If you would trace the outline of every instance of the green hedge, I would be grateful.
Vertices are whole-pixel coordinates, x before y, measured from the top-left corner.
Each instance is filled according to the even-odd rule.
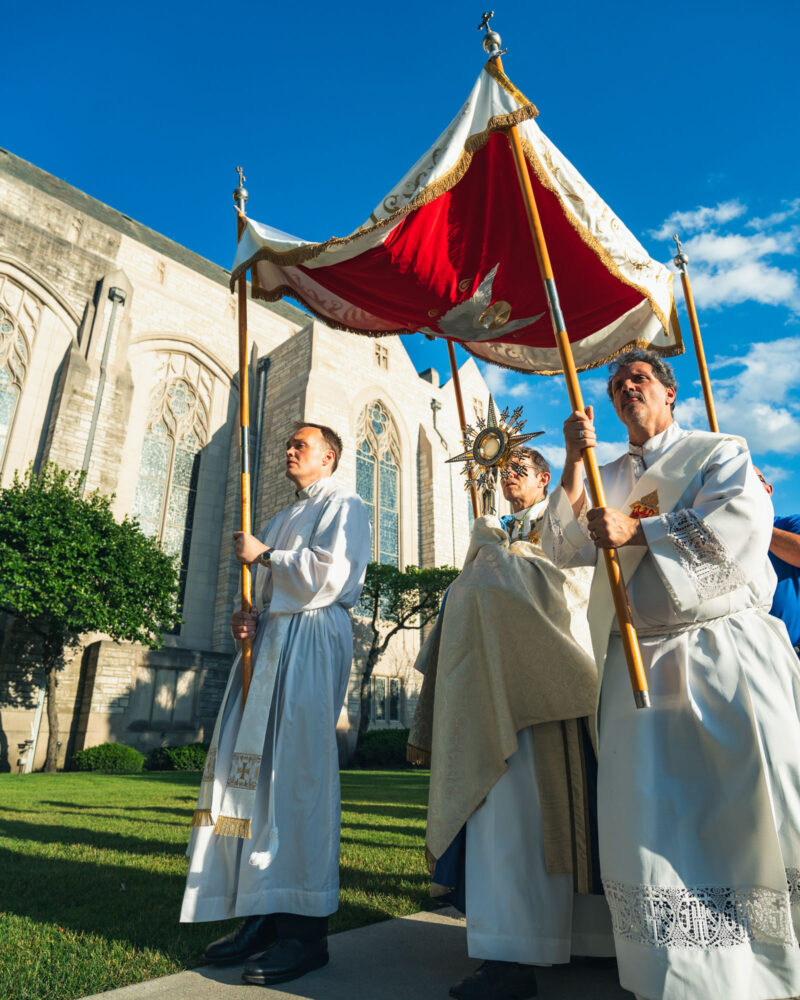
[[[148,755],[145,765],[148,770],[159,771],[167,770],[186,771],[203,771],[209,747],[205,742],[186,745],[169,746],[154,748]]]
[[[395,769],[411,767],[406,758],[406,746],[409,734],[409,729],[379,729],[365,732],[360,738],[357,745],[354,761],[355,767],[367,769]]]
[[[144,755],[134,748],[121,743],[105,743],[76,752],[71,759],[71,769],[79,771],[92,771],[121,774],[130,774],[142,772],[144,760]]]

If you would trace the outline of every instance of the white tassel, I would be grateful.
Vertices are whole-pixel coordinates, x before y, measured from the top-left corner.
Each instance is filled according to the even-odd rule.
[[[264,852],[252,852],[249,858],[249,864],[263,871],[269,867],[275,859],[279,846],[278,826],[271,826],[268,837],[268,850]]]

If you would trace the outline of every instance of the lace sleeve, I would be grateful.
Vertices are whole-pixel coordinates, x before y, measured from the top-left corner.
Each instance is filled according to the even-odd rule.
[[[725,544],[693,510],[680,510],[660,516],[665,535],[672,541],[673,550],[682,569],[689,578],[700,600],[705,600],[733,591],[747,582],[741,569],[731,555]],[[665,581],[671,593],[670,581]]]

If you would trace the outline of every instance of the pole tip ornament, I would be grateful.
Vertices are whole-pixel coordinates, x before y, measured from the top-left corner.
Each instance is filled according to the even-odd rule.
[[[676,267],[681,273],[685,273],[686,266],[689,262],[689,256],[683,251],[680,239],[677,234],[673,234],[673,239],[676,245],[677,251],[676,256],[672,259]]]
[[[483,39],[483,47],[490,59],[496,58],[506,53],[507,49],[501,47],[502,42],[501,37],[498,33],[490,28],[489,22],[494,15],[494,11],[484,11],[482,17],[482,21],[478,26],[478,30],[485,30],[485,35]]]
[[[239,184],[233,193],[234,202],[241,213],[245,215],[245,207],[249,196],[247,191],[244,186],[245,179],[243,167],[237,165],[236,169],[239,179]]]

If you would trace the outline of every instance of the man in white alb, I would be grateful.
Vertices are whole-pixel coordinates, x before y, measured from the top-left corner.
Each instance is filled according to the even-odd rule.
[[[524,1000],[537,992],[534,966],[568,963],[572,955],[613,956],[613,942],[608,911],[602,895],[576,894],[571,874],[550,874],[545,853],[533,727],[528,726],[517,732],[518,748],[508,761],[508,767],[466,824],[465,889],[468,954],[485,960],[477,970],[449,991],[456,1000]],[[500,486],[514,513],[500,519],[511,541],[524,541],[538,548],[541,544],[540,531],[548,504],[547,490],[551,477],[549,465],[538,451],[523,446],[515,455],[525,473],[510,469]],[[569,572],[564,594],[573,606],[573,629],[589,647],[585,618],[589,582],[582,571]],[[579,720],[585,766],[593,774],[595,767],[594,753],[583,720]],[[530,607],[530,616],[537,615],[538,608]],[[553,662],[550,669],[557,671],[560,664]]]
[[[515,513],[502,524],[494,515],[476,519],[463,571],[449,589],[440,618],[417,663],[426,675],[409,739],[412,760],[430,760],[431,774],[426,843],[436,863],[433,886],[466,912],[468,955],[485,960],[473,973],[449,990],[457,1000],[523,1000],[537,993],[535,966],[569,962],[571,954],[613,955],[609,913],[602,897],[590,895],[597,886],[597,860],[591,846],[594,751],[584,722],[596,699],[596,669],[590,653],[585,611],[590,573],[585,570],[562,572],[542,552],[539,535],[551,472],[542,455],[523,447],[514,456],[520,467],[501,484]]]
[[[296,501],[271,519],[259,538],[240,531],[233,536],[236,559],[254,567],[252,612],[235,611],[231,627],[235,640],[253,637],[253,677],[243,711],[239,657],[235,660],[217,720],[195,814],[188,875],[181,916],[183,922],[218,920],[237,916],[247,918],[237,930],[206,948],[205,959],[215,965],[249,960],[242,975],[246,982],[265,985],[287,981],[327,963],[327,917],[337,909],[340,824],[340,793],[335,727],[344,699],[352,658],[353,637],[349,611],[359,598],[370,553],[370,526],[364,502],[331,479],[341,455],[341,440],[329,427],[311,423],[299,426],[286,444],[286,476],[296,485]]]
[[[677,386],[671,367],[652,352],[630,352],[613,363],[607,391],[630,438],[629,452],[601,470],[608,506],[588,511],[581,470],[581,450],[596,443],[591,409],[573,413],[564,424],[567,457],[560,487],[553,492],[543,532],[544,546],[559,565],[596,564],[600,548],[617,547],[652,699],[649,710],[635,707],[604,565],[596,570],[588,609],[593,645],[600,673],[598,811],[601,871],[614,926],[621,985],[646,1000],[767,1000],[800,995],[800,950],[797,937],[800,890],[800,671],[783,626],[768,614],[776,579],[767,557],[772,527],[771,505],[754,472],[745,440],[727,435],[683,431],[672,419]]]

